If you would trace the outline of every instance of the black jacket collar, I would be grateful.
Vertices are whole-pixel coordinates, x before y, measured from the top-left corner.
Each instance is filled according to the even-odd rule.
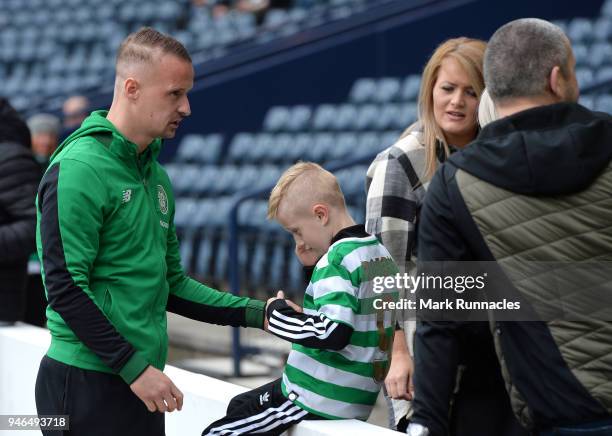
[[[583,190],[596,178],[612,159],[612,118],[607,114],[594,112],[575,103],[560,103],[530,109],[496,121],[486,126],[474,142],[448,159],[450,163],[486,181],[513,192],[532,195],[554,195],[567,194]]]
[[[340,230],[332,239],[330,245],[342,239],[347,238],[359,238],[371,236],[365,231],[365,226],[362,224],[354,225],[354,226],[347,227]]]

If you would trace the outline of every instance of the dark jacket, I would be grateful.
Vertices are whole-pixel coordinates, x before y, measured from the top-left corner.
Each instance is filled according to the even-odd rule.
[[[421,226],[419,230],[419,255],[421,261],[460,260],[495,260],[507,274],[511,260],[570,261],[612,260],[612,121],[608,114],[595,113],[577,104],[562,103],[527,110],[487,125],[471,145],[453,156],[441,167],[432,180],[421,214]],[[493,318],[491,323],[499,360],[515,414],[526,427],[537,430],[598,420],[610,416],[612,393],[609,382],[612,378],[612,363],[608,357],[612,351],[612,322],[588,320],[578,322],[561,319],[525,322],[511,321],[501,322]],[[434,427],[432,435],[441,433],[446,419],[443,406],[450,397],[450,388],[442,382],[432,383],[432,373],[438,381],[451,378],[457,364],[457,342],[466,329],[478,328],[476,323],[440,322],[422,322],[417,329],[415,350],[415,421]],[[513,291],[528,296],[528,288],[511,274]],[[531,288],[534,296],[545,290],[537,285]]]
[[[25,289],[27,282],[27,263],[29,255],[35,251],[35,237],[36,215],[34,202],[40,175],[40,169],[30,150],[30,135],[27,126],[5,100],[0,100],[0,321],[15,321],[22,318],[25,307]]]

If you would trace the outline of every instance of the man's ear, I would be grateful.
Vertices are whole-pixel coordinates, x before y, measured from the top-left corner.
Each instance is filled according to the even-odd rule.
[[[563,100],[565,84],[565,79],[563,75],[559,66],[554,66],[549,76],[549,87],[552,94],[559,100]]]
[[[126,97],[131,100],[135,100],[139,98],[140,92],[140,83],[135,79],[129,76],[124,82],[123,86]]]
[[[314,214],[316,219],[320,220],[320,221],[322,225],[326,225],[329,221],[329,209],[327,205],[319,203],[313,205],[312,209],[313,213]]]

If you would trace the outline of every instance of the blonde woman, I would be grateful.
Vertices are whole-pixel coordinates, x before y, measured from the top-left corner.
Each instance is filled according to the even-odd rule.
[[[396,143],[378,155],[368,170],[366,183],[367,191],[366,230],[380,239],[394,259],[402,273],[414,273],[417,253],[417,243],[416,232],[420,209],[429,181],[438,167],[453,151],[466,146],[475,138],[479,130],[477,115],[479,100],[484,88],[483,69],[483,58],[486,45],[484,41],[462,37],[448,40],[438,47],[424,68],[419,98],[419,120],[405,131]],[[393,400],[390,415],[391,424],[400,431],[404,430],[411,415],[410,404],[406,400],[412,400],[414,395],[412,384],[413,360],[412,342],[416,322],[409,320],[398,325],[393,346],[393,359],[385,383],[387,393]],[[452,424],[457,435],[474,435],[456,413]],[[494,374],[492,380],[501,382],[498,365],[488,336],[485,348],[491,347],[491,370]],[[501,414],[510,413],[509,404],[503,404]],[[474,389],[461,383],[460,388],[469,393]],[[427,374],[431,381],[435,383],[436,374]],[[502,435],[494,428],[489,434]],[[462,403],[455,410],[464,408]]]

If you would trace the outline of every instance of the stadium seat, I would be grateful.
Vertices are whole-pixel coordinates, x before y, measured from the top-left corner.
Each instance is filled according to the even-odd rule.
[[[601,13],[603,16],[612,18],[612,1],[610,0],[605,0],[601,10]]]
[[[376,92],[374,96],[374,100],[378,102],[383,103],[391,101],[396,99],[400,92],[401,88],[401,83],[399,79],[390,77],[385,77],[378,80]]]
[[[318,130],[318,131],[330,129],[333,123],[336,116],[336,106],[329,104],[323,104],[318,106],[315,112],[313,119],[312,126],[313,130]]]
[[[608,65],[612,65],[612,43],[606,42],[601,43],[596,43],[592,45],[590,51],[589,56],[589,60],[590,64],[593,68],[597,68]]]
[[[576,60],[577,65],[581,66],[588,65],[590,61],[589,56],[589,48],[586,44],[578,43],[572,45],[573,52]]]
[[[268,110],[264,120],[264,129],[268,131],[275,131],[284,130],[288,124],[290,116],[290,111],[288,107],[282,106],[274,106]]]
[[[420,87],[420,83],[421,79],[419,75],[411,75],[406,77],[403,83],[401,92],[400,96],[403,101],[416,101],[419,93]]]
[[[236,163],[245,162],[247,159],[246,155],[248,150],[254,145],[255,135],[250,133],[242,132],[236,134],[233,138],[229,147],[229,154],[228,158],[230,162]]]
[[[357,128],[356,121],[358,118],[358,111],[357,106],[349,103],[338,106],[336,111],[335,118],[331,120],[330,127],[335,130],[353,130]]]
[[[350,132],[342,132],[337,135],[335,139],[334,144],[329,150],[327,154],[328,159],[333,160],[345,160],[349,159],[355,155],[353,153],[358,143],[358,137],[356,133]]]
[[[369,130],[379,123],[380,120],[383,116],[380,111],[380,106],[375,104],[366,104],[359,107],[358,112],[357,118],[355,119],[354,126],[355,130]]]
[[[350,92],[350,100],[356,103],[360,103],[369,102],[374,100],[374,96],[377,90],[377,85],[375,79],[367,78],[362,78],[355,81]]]
[[[580,88],[584,88],[590,86],[594,81],[594,76],[593,71],[589,68],[576,68],[576,75],[578,82]]]
[[[305,150],[305,156],[306,160],[318,162],[324,161],[330,155],[331,151],[335,146],[335,139],[333,134],[329,133],[318,133],[313,138],[313,142],[309,148]]]
[[[177,153],[177,161],[184,162],[193,162],[198,160],[197,157],[200,153],[200,149],[204,147],[205,142],[203,136],[198,134],[189,134],[184,136],[179,145]]]
[[[586,18],[575,18],[570,21],[567,30],[567,34],[570,40],[574,44],[581,42],[588,42],[593,40],[594,34],[593,23],[590,19]]]
[[[593,32],[595,40],[602,42],[606,41],[608,42],[612,42],[612,16],[603,16],[595,20]]]
[[[579,103],[584,106],[592,110],[595,110],[595,97],[591,95],[580,95]]]
[[[594,109],[603,112],[607,112],[608,114],[612,113],[612,97],[611,93],[606,95],[600,96],[597,100],[596,104]]]
[[[298,131],[306,129],[311,119],[312,115],[312,109],[308,106],[302,105],[298,105],[293,107],[290,111],[290,115],[287,121],[286,126],[287,130],[292,131]]]

